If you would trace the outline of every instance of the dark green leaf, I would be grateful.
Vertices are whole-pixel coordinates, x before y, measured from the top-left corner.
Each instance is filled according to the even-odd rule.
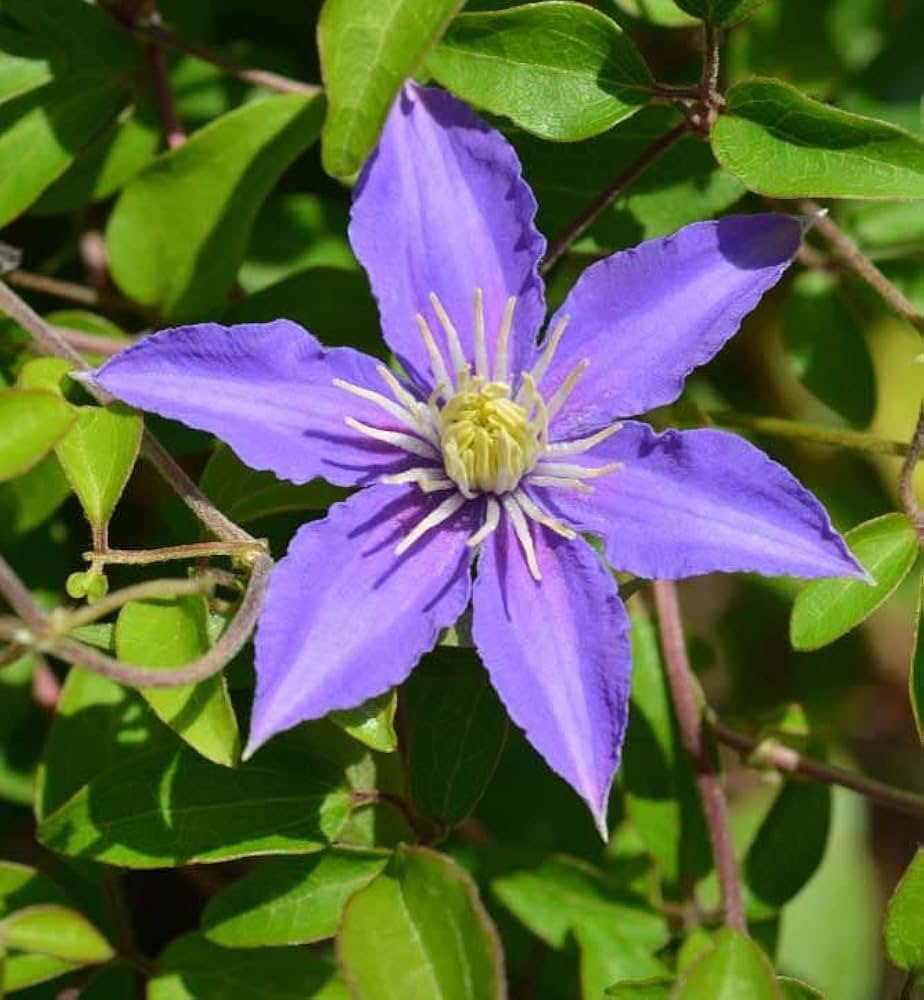
[[[120,196],[107,227],[107,244],[114,279],[127,294],[145,305],[160,307],[169,317],[180,318],[206,312],[221,304],[237,274],[258,209],[283,170],[316,138],[322,113],[321,99],[282,94],[243,106],[194,133],[184,145],[157,158],[130,182]]]
[[[903,875],[890,900],[885,922],[885,942],[889,957],[895,965],[909,972],[919,973],[924,972],[924,848],[918,848],[917,852]]]
[[[0,861],[0,919],[27,907],[43,904],[64,904],[69,902],[67,894],[53,879],[31,867],[9,861]]]
[[[787,350],[797,375],[806,387],[828,406],[856,427],[867,427],[876,409],[876,383],[872,360],[859,319],[840,291],[838,282],[830,275],[816,271],[805,271],[797,277],[787,298],[784,316],[784,333]]]
[[[33,695],[34,662],[30,656],[24,656],[0,669],[0,799],[31,806],[32,800],[34,771],[41,748],[44,729],[43,711],[36,705]]]
[[[409,726],[408,757],[412,800],[421,812],[451,825],[459,824],[475,808],[495,770],[507,735],[507,717],[473,651],[440,647],[413,673],[403,692],[407,699]]]
[[[712,866],[712,854],[694,773],[688,755],[682,748],[661,661],[656,630],[650,621],[635,616],[632,623],[633,678],[628,733],[623,753],[622,774],[626,796],[626,807],[632,823],[656,861],[666,882],[675,891],[690,880],[695,880],[708,873]]]
[[[924,140],[887,123],[842,111],[809,98],[784,83],[770,79],[747,81],[731,88],[727,93],[728,111],[720,116],[711,134],[712,147],[719,162],[757,193],[778,197],[817,197],[891,199],[924,197]]]
[[[45,955],[80,964],[95,964],[108,961],[114,954],[112,946],[84,916],[73,909],[57,904],[37,904],[18,910],[4,919],[0,925],[0,942],[9,949]]]
[[[322,136],[322,156],[325,169],[334,176],[347,177],[357,172],[376,142],[388,111],[400,87],[421,65],[464,0],[325,0],[318,24],[318,43],[328,108]]]
[[[767,0],[676,0],[677,5],[691,15],[710,22],[720,27],[727,27],[744,18],[754,9]]]
[[[774,976],[771,965],[759,947],[745,935],[726,926],[716,934],[714,949],[692,966],[682,977],[676,994],[677,1000],[743,1000],[782,1000],[783,994]]]
[[[70,487],[54,455],[48,455],[23,475],[10,482],[0,484],[0,541],[6,541],[29,532],[49,518],[70,494]]]
[[[454,20],[440,44],[429,59],[426,66],[440,84],[475,106],[509,118],[527,131],[543,138],[560,141],[575,141],[601,133],[631,115],[649,100],[652,79],[644,61],[616,23],[584,4],[552,0],[492,13],[463,14]]]
[[[354,996],[363,1000],[393,1000],[398,997],[432,1000],[499,1000],[506,995],[502,958],[498,936],[468,876],[450,858],[421,847],[399,848],[384,872],[355,894],[346,907],[338,938],[339,958]]]
[[[46,455],[69,430],[75,418],[72,408],[59,396],[47,391],[36,389],[7,389],[0,392],[0,481],[11,479],[27,471]]]
[[[205,654],[210,647],[206,601],[201,597],[185,597],[170,601],[129,602],[121,609],[115,628],[116,651],[120,660],[141,666],[181,667]],[[143,689],[141,693],[156,714],[188,744],[210,761],[232,767],[238,760],[240,745],[237,720],[230,702],[224,676],[220,673],[198,684],[172,688]]]
[[[322,959],[299,949],[226,950],[197,935],[189,935],[174,940],[159,959],[157,975],[148,983],[147,1000],[227,1000],[250,997],[266,1000],[349,1000],[349,995],[333,967]]]
[[[219,444],[213,453],[202,475],[200,486],[212,502],[233,521],[243,524],[268,515],[300,510],[315,511],[325,510],[330,504],[344,498],[346,492],[319,479],[300,486],[277,479],[272,473],[256,471],[243,464],[226,445]]]
[[[45,46],[23,33],[6,29],[0,29],[0,104],[35,89],[50,81],[52,77],[51,59]]]
[[[139,451],[144,422],[139,414],[117,403],[108,407],[84,406],[76,408],[77,420],[56,447],[56,453],[64,472],[72,486],[95,533],[101,532],[108,523],[130,475]]]
[[[905,515],[895,513],[886,515],[861,524],[846,534],[846,540],[851,550],[875,582],[872,586],[861,580],[846,578],[825,579],[809,582],[797,595],[790,622],[790,636],[793,647],[802,651],[820,648],[849,631],[871,614],[898,586],[910,570],[918,554],[918,541],[914,527]]]
[[[758,903],[772,910],[780,907],[800,891],[816,871],[823,858],[827,842],[831,816],[831,792],[827,784],[794,780],[783,785],[751,844],[744,862],[748,889]]]
[[[320,850],[341,830],[350,810],[349,792],[306,756],[296,733],[278,739],[237,770],[213,765],[188,748],[155,750],[101,773],[39,826],[38,839],[46,846],[61,853],[133,868],[154,868],[272,853],[310,853]]]
[[[221,891],[211,899],[202,918],[203,931],[211,941],[228,948],[250,948],[307,944],[335,936],[344,906],[355,891],[366,885],[386,866],[387,855],[335,850],[306,858],[285,858],[266,860],[254,871]]]

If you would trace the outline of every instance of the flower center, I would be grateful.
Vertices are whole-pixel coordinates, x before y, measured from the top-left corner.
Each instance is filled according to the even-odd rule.
[[[445,472],[464,495],[470,498],[480,493],[504,494],[515,488],[524,474],[531,469],[542,450],[543,429],[538,420],[530,420],[524,407],[512,399],[510,387],[504,382],[485,382],[481,376],[475,376],[452,395],[439,412],[439,434]]]

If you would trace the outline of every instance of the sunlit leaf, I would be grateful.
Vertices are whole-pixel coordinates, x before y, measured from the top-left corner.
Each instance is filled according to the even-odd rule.
[[[0,392],[0,481],[7,480],[26,472],[48,453],[69,430],[75,418],[72,408],[59,396],[41,389],[8,389]]]
[[[885,926],[885,940],[887,952],[892,962],[900,968],[913,973],[924,973],[924,848],[919,848],[896,888],[889,903]]]
[[[725,926],[716,936],[714,949],[692,966],[682,977],[675,995],[678,1000],[740,1000],[746,996],[749,1000],[782,1000],[783,993],[773,974],[771,965],[759,946],[741,932]]]
[[[398,742],[394,724],[397,705],[397,691],[393,690],[382,695],[372,698],[353,709],[337,711],[330,714],[330,719],[351,736],[372,749],[381,752],[392,752],[397,749]]]
[[[18,910],[5,918],[0,925],[0,942],[10,949],[45,955],[80,964],[93,964],[105,962],[113,957],[114,951],[111,945],[83,915],[70,908],[56,904],[36,904]]]
[[[861,524],[846,534],[846,540],[852,552],[870,575],[874,583],[870,584],[858,579],[839,578],[810,581],[799,593],[794,604],[790,627],[790,638],[795,649],[810,650],[822,647],[852,629],[872,613],[898,586],[910,570],[918,554],[918,541],[914,527],[905,515],[896,513],[886,515]]]

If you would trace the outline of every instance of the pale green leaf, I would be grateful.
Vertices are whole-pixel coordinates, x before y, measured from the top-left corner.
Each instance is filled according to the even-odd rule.
[[[330,719],[351,736],[372,749],[381,752],[394,752],[397,748],[398,742],[394,724],[397,705],[397,689],[370,699],[354,709],[337,711],[330,714]]]
[[[402,847],[396,852],[385,871],[353,896],[345,911],[338,938],[339,957],[355,1000],[499,1000],[506,996],[501,950],[497,934],[468,876],[449,857],[421,847]]]
[[[335,936],[344,906],[353,893],[365,886],[386,866],[388,855],[334,849],[312,857],[270,859],[242,878],[222,890],[211,899],[202,917],[203,931],[211,941],[228,948],[250,948],[307,944]]]
[[[328,109],[322,136],[322,156],[325,169],[334,176],[347,177],[357,172],[376,142],[388,111],[401,85],[416,72],[464,0],[325,0],[318,23],[318,41]]]
[[[861,524],[846,534],[845,538],[852,552],[874,581],[872,585],[862,580],[850,578],[836,578],[811,581],[799,593],[794,604],[790,625],[790,638],[795,649],[812,650],[826,645],[852,629],[872,613],[898,586],[910,570],[918,554],[917,535],[911,522],[903,514],[893,513]]]
[[[917,852],[903,875],[890,900],[885,923],[885,942],[889,957],[894,964],[910,973],[924,973],[924,848],[918,848]]]
[[[782,1000],[783,993],[774,976],[771,965],[759,946],[745,935],[729,927],[725,927],[716,934],[714,949],[697,962],[683,975],[675,994],[677,1000],[741,1000],[746,997],[750,1000]]]
[[[689,27],[695,24],[697,19],[680,9],[675,0],[610,0],[619,10],[640,20],[664,27]]]
[[[790,86],[777,80],[761,79],[739,83],[727,92],[727,112],[721,115],[712,130],[711,144],[719,163],[759,194],[785,198],[816,197],[879,199],[924,198],[924,140],[893,125],[843,111],[811,99]]]
[[[181,667],[204,655],[209,649],[207,606],[203,597],[184,597],[171,601],[138,601],[126,603],[121,610],[115,627],[115,643],[118,659],[141,666]],[[171,688],[142,689],[141,693],[156,714],[188,744],[208,759],[218,764],[232,766],[239,760],[240,744],[237,720],[230,701],[224,675],[220,673],[197,684]]]
[[[94,532],[100,532],[108,523],[131,473],[139,451],[143,427],[142,417],[125,406],[114,404],[108,407],[84,406],[76,408],[77,420],[56,447],[56,454]]]
[[[616,23],[592,8],[580,3],[551,0],[497,12],[464,14],[455,19],[440,44],[428,60],[427,67],[439,83],[472,105],[509,118],[526,130],[544,138],[559,141],[575,141],[601,133],[631,115],[649,100],[652,78],[642,58]]]
[[[922,573],[918,593],[918,603],[915,621],[912,653],[909,674],[909,694],[912,711],[919,739],[924,745],[924,573]]]
[[[664,976],[657,976],[642,980],[618,982],[607,988],[604,992],[605,997],[612,997],[618,1000],[669,1000],[673,991],[674,980]]]
[[[743,19],[753,10],[767,0],[676,0],[677,5],[690,15],[710,22],[720,27],[727,27]]]
[[[71,407],[59,395],[40,389],[10,389],[0,391],[0,481],[11,479],[27,471],[48,453],[72,426],[75,416]]]

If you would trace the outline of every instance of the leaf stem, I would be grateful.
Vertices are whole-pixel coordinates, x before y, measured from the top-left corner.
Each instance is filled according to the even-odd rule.
[[[215,556],[232,556],[245,557],[254,553],[267,551],[267,546],[264,540],[236,541],[207,542],[137,550],[107,549],[103,551],[90,551],[83,553],[83,558],[95,565],[115,564],[130,565],[146,565],[151,563],[204,558]]]
[[[924,512],[919,505],[915,496],[914,485],[914,476],[916,465],[924,452],[924,404],[919,409],[917,424],[902,467],[899,480],[899,492],[901,503],[915,527],[920,541],[924,544]]]
[[[77,628],[97,621],[132,601],[167,599],[186,596],[207,595],[213,591],[216,582],[210,574],[203,574],[193,579],[165,579],[145,581],[109,593],[96,602],[71,610],[60,609],[49,617],[54,634],[65,634]]]
[[[917,816],[924,816],[924,796],[903,790],[879,781],[854,774],[802,755],[790,747],[774,739],[760,740],[725,725],[717,720],[712,720],[711,728],[720,742],[759,762],[770,766],[779,772],[799,774],[816,781],[837,785],[853,791],[887,808]]]
[[[772,437],[798,440],[819,444],[842,447],[877,454],[896,456],[908,456],[910,446],[903,442],[880,438],[869,433],[768,416],[744,414],[733,411],[696,410],[696,414],[709,425],[715,424],[749,430]],[[676,407],[681,413],[684,407]]]
[[[169,76],[169,67],[164,49],[153,41],[145,44],[145,56],[150,68],[154,83],[166,145],[169,150],[177,149],[186,142],[187,136],[178,111]]]
[[[814,226],[830,244],[837,257],[854,271],[859,277],[872,287],[895,313],[906,320],[924,336],[924,316],[854,243],[828,215],[822,214],[822,207],[814,200],[806,199],[799,202],[799,209],[803,214],[816,216]]]
[[[586,209],[571,223],[563,233],[550,244],[540,267],[541,274],[546,274],[560,259],[571,246],[623,191],[627,187],[689,130],[688,122],[682,122],[661,136],[626,170],[621,174],[605,189],[597,195]]]
[[[712,847],[720,888],[725,924],[747,934],[738,869],[730,831],[726,802],[709,751],[701,711],[696,698],[684,638],[675,584],[666,580],[655,580],[653,586],[659,630],[669,686],[683,744],[694,765]]]

